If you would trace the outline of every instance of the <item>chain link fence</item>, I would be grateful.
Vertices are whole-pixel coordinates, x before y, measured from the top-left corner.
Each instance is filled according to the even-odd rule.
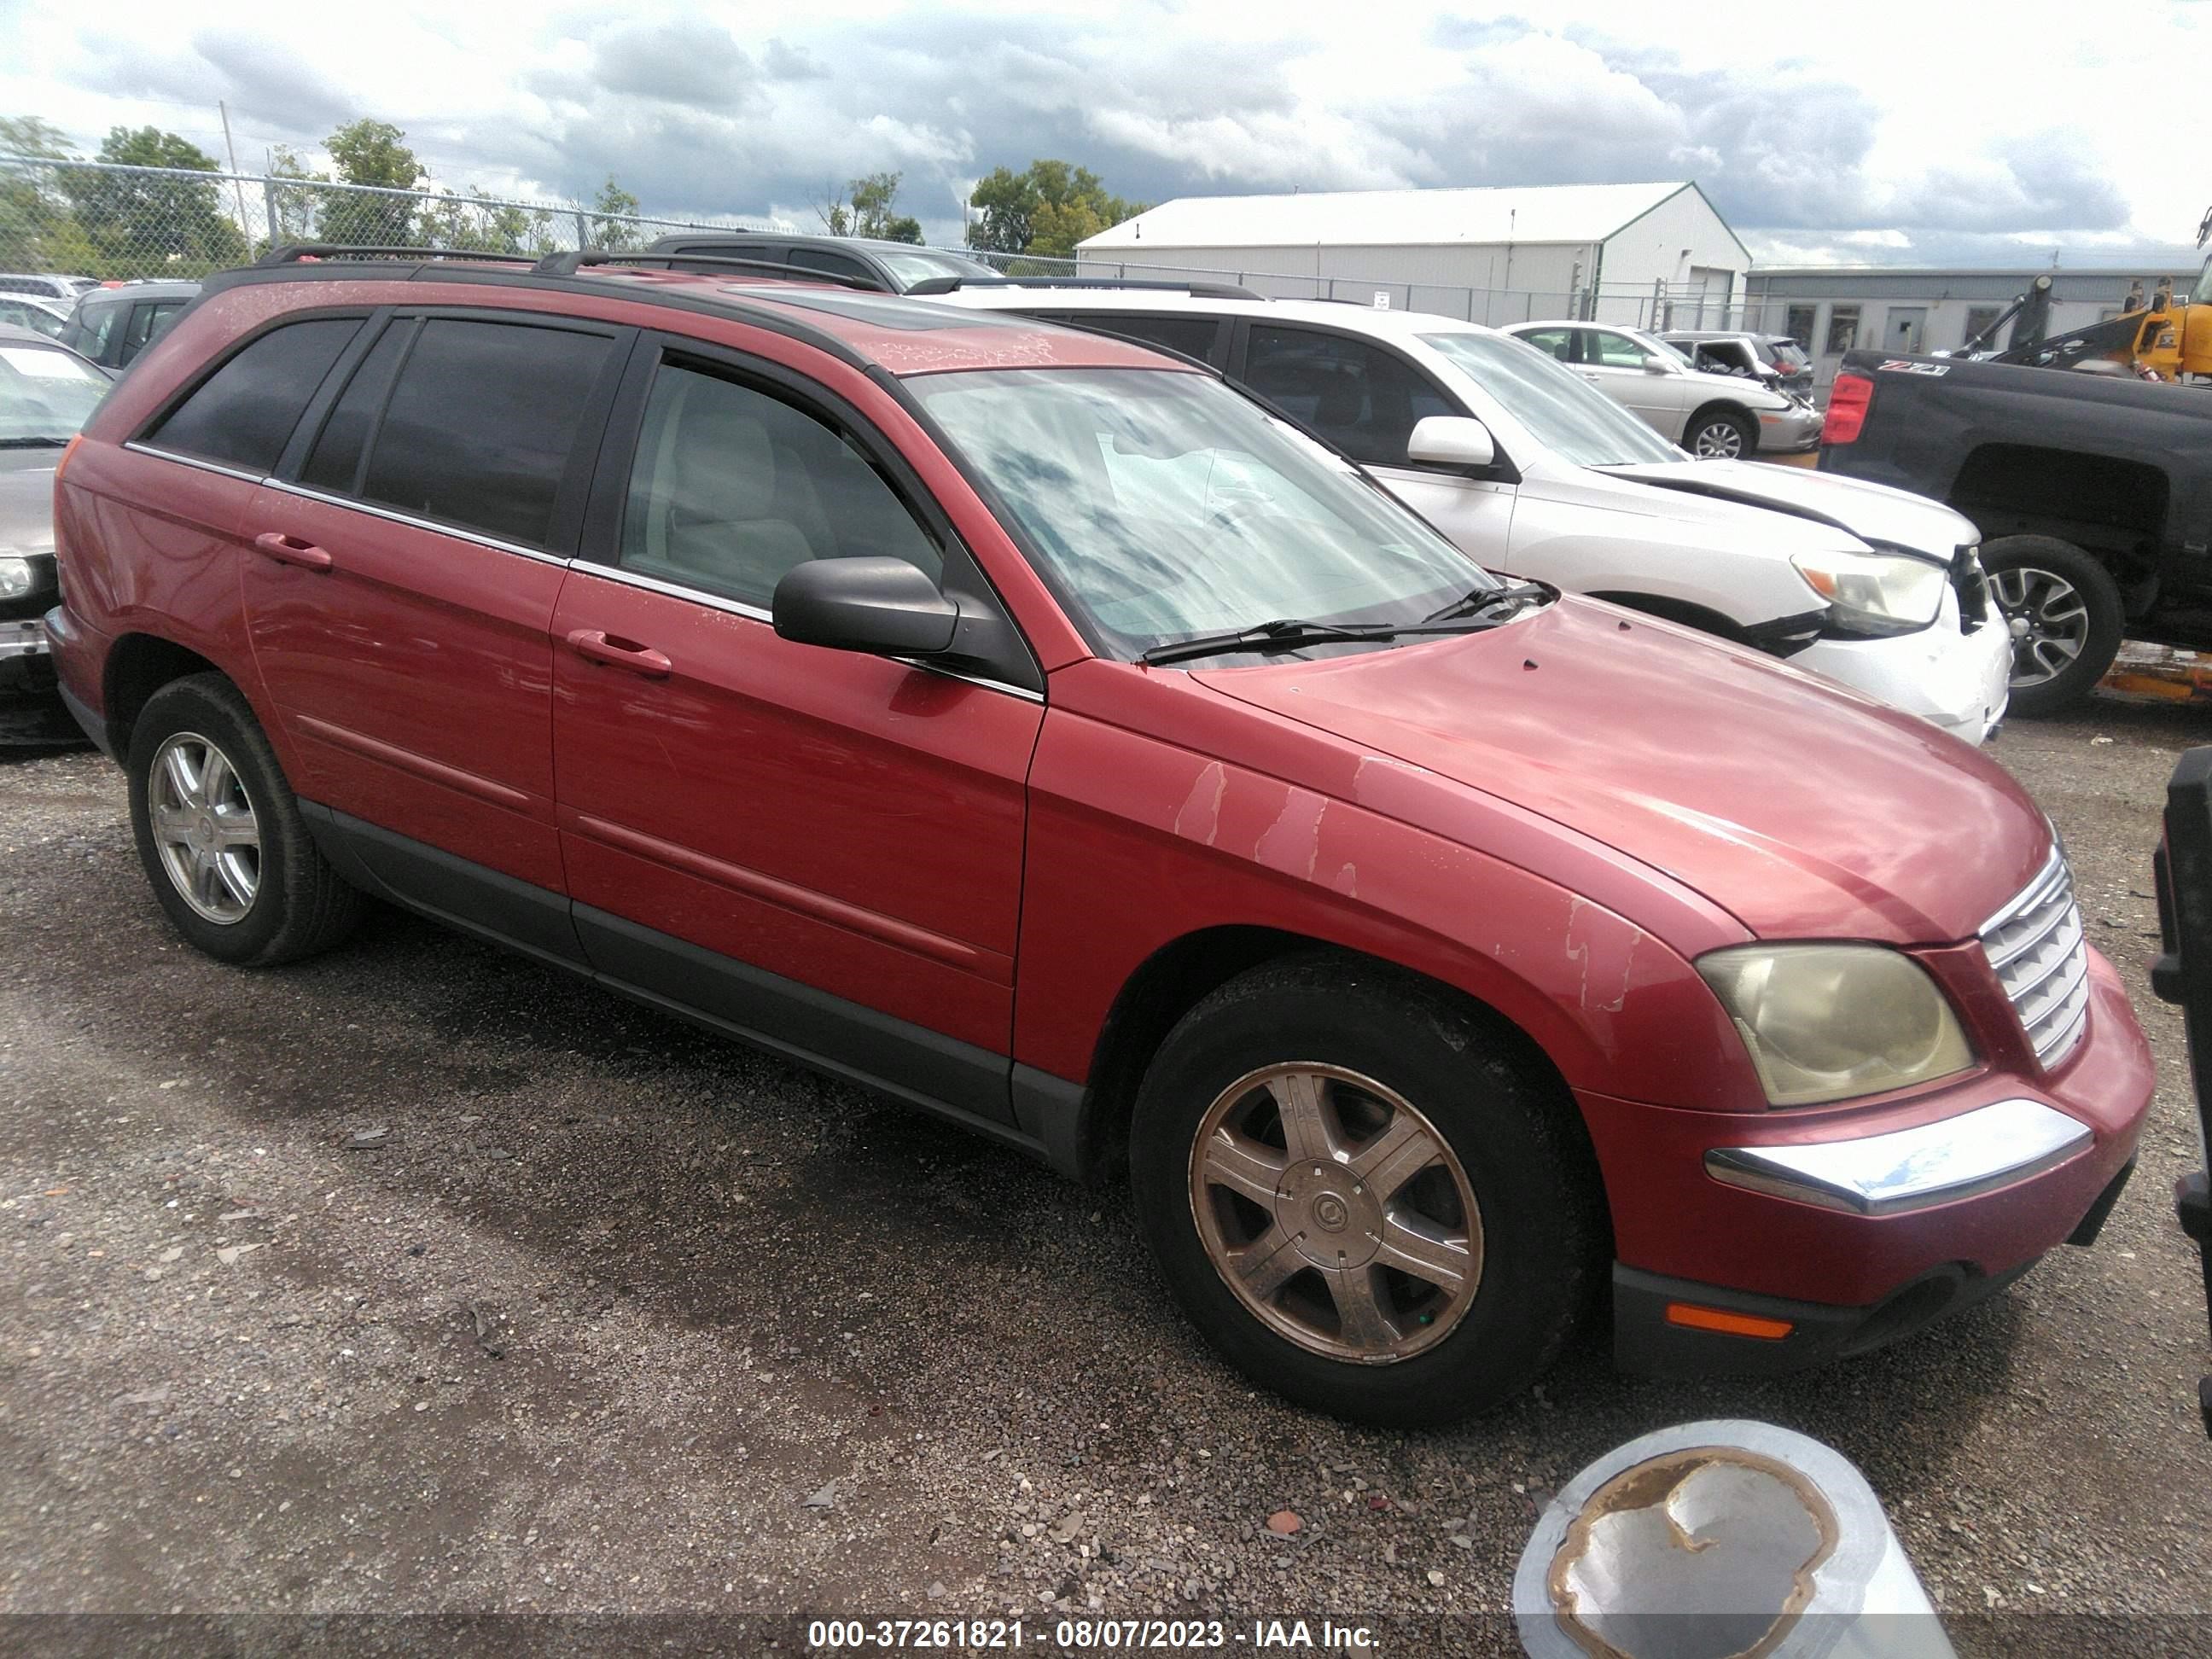
[[[274,246],[313,241],[507,252],[530,257],[583,246],[637,251],[670,231],[698,228],[789,230],[764,218],[675,219],[603,213],[587,205],[341,185],[313,179],[0,156],[0,272],[70,275],[106,281],[145,278],[192,279],[249,262]]]
[[[794,227],[761,218],[682,219],[603,213],[587,204],[359,186],[305,179],[0,156],[0,273],[39,273],[114,280],[196,277],[249,262],[274,246],[311,241],[508,253],[528,258],[581,246],[640,252],[665,233],[691,228],[790,232]],[[1271,298],[1317,300],[1440,314],[1496,326],[1547,318],[1584,318],[1649,328],[1754,328],[1778,331],[1790,301],[1780,295],[1753,301],[1653,288],[1547,292],[1031,255],[969,252],[1008,276],[1237,285]]]

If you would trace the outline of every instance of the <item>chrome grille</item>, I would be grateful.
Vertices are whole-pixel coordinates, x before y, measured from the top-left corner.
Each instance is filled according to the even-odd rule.
[[[2039,1061],[2046,1067],[2057,1065],[2075,1045],[2086,1028],[2090,988],[2085,933],[2063,854],[2056,848],[2036,880],[1981,927],[1978,937],[1986,957],[2012,1002]]]

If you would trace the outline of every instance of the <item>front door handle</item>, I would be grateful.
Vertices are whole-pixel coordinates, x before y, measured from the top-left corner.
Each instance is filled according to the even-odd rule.
[[[334,561],[330,552],[320,547],[282,532],[270,532],[258,534],[252,543],[257,550],[272,560],[315,572],[328,573],[333,567]]]
[[[600,630],[578,629],[566,635],[566,643],[586,659],[654,678],[667,678],[672,671],[672,662],[665,654],[633,641],[610,635]]]

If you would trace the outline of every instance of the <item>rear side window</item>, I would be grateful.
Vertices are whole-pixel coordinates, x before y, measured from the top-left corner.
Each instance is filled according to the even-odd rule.
[[[1109,313],[1067,313],[1054,319],[1079,327],[1109,333],[1140,344],[1160,346],[1202,362],[1211,362],[1221,327],[1218,319],[1163,316],[1127,316]]]
[[[361,493],[365,499],[525,544],[542,544],[548,536],[557,495],[596,383],[613,343],[609,337],[554,328],[434,318],[426,324],[398,375],[374,440]]]
[[[362,323],[358,318],[315,319],[284,325],[259,337],[226,362],[146,436],[161,447],[262,473],[273,470],[307,403]]]
[[[815,270],[867,282],[872,287],[881,287],[882,283],[868,268],[859,261],[839,252],[800,246],[789,249],[787,264],[795,268]]]
[[[134,307],[131,325],[123,346],[119,363],[127,364],[162,333],[170,320],[183,309],[185,301],[179,300],[142,303]]]
[[[349,495],[358,489],[360,471],[368,441],[391,388],[395,370],[417,327],[413,321],[390,324],[360,364],[326,420],[301,474],[301,482],[311,487]]]

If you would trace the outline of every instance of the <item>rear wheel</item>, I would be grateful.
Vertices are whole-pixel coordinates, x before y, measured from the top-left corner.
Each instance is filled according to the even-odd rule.
[[[2084,699],[2109,668],[2121,643],[2125,609],[2117,582],[2102,563],[2083,549],[2055,538],[2026,535],[2002,538],[1984,545],[1980,554],[1992,597],[2012,636],[2014,653],[2009,705],[2014,714],[2033,715],[2057,713]]]
[[[241,694],[221,675],[204,674],[173,682],[150,698],[134,726],[127,760],[131,813],[140,857],[156,897],[180,934],[208,955],[237,965],[270,966],[327,950],[352,929],[365,902],[321,857],[266,738]]]
[[[1693,418],[1684,436],[1683,447],[1698,459],[1740,459],[1757,453],[1759,438],[1754,426],[1744,415],[1724,410],[1702,411]]]
[[[1542,1372],[1583,1310],[1603,1257],[1602,1204],[1594,1166],[1571,1103],[1504,1030],[1438,988],[1370,963],[1310,957],[1255,970],[1215,992],[1177,1024],[1148,1069],[1132,1125],[1132,1173],[1138,1218],[1179,1304],[1224,1356],[1256,1382],[1302,1403],[1352,1419],[1395,1427],[1447,1422],[1510,1397]]]

